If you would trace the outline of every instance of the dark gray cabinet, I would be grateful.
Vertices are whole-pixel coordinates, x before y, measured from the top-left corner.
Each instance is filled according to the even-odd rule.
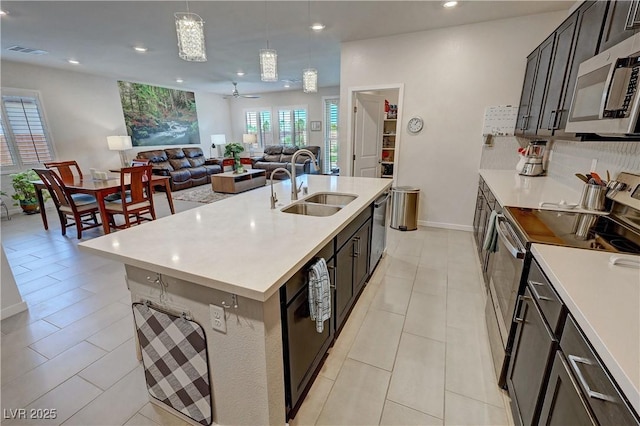
[[[353,226],[346,227],[337,237],[339,247],[336,253],[336,276],[335,307],[335,329],[339,330],[347,317],[369,275],[369,263],[371,225],[372,209],[368,209],[351,223],[360,226],[353,232]]]
[[[636,33],[640,20],[638,15],[640,15],[639,0],[629,1],[618,1],[614,0],[609,2],[609,7],[607,13],[600,46],[598,53],[602,51],[606,50]]]
[[[491,213],[495,209],[499,214],[502,210],[502,208],[491,191],[482,178],[480,178],[476,203],[476,209],[474,215],[473,230],[484,280],[488,288],[488,261],[489,255],[488,251],[483,248],[484,241]]]
[[[564,129],[566,124],[568,111],[572,101],[578,69],[581,63],[597,54],[609,2],[601,1],[584,2],[567,20],[528,57],[515,134],[523,136],[550,136],[565,135]]]

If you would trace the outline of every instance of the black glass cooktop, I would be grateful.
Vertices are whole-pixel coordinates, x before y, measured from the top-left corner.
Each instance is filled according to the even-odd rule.
[[[582,248],[625,253],[640,254],[640,232],[608,216],[584,213],[507,207],[508,212],[515,221],[519,229],[530,243],[539,243],[559,245],[578,248]]]

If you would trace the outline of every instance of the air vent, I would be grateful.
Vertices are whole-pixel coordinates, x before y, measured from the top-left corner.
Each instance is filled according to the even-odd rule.
[[[16,52],[21,53],[33,55],[41,55],[46,54],[49,52],[42,50],[36,49],[23,47],[19,46],[13,46],[8,48],[7,49],[7,50]]]

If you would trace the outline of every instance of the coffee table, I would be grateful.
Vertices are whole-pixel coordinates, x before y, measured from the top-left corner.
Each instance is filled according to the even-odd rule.
[[[251,169],[241,173],[227,172],[211,175],[212,188],[214,192],[229,193],[235,194],[262,186],[266,185],[266,171],[261,169]]]

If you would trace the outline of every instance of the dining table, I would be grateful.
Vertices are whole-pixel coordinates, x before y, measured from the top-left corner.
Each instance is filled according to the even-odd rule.
[[[107,218],[104,197],[117,192],[121,191],[121,181],[120,176],[109,177],[107,180],[98,180],[87,177],[82,178],[75,176],[73,181],[69,180],[64,182],[65,186],[73,193],[89,194],[95,197],[97,202],[105,235],[110,233],[110,227]],[[170,210],[173,215],[175,213],[170,184],[170,176],[152,175],[151,180],[151,184],[152,188],[160,186],[164,187]],[[44,202],[42,191],[46,189],[45,183],[39,180],[30,182],[35,186],[41,216],[45,230],[48,230],[48,223],[45,211]],[[125,181],[125,185],[129,186],[128,176]]]

